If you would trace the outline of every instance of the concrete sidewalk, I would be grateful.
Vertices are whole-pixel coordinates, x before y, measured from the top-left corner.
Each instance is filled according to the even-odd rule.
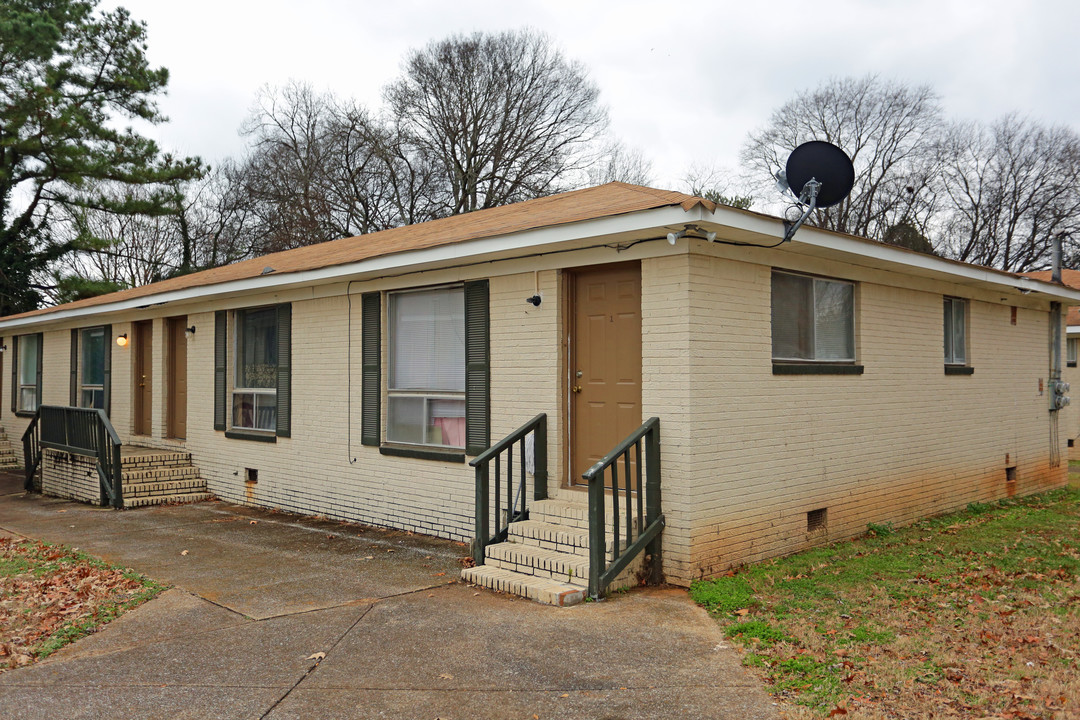
[[[490,718],[769,718],[778,716],[772,700],[742,667],[713,622],[678,589],[650,589],[622,594],[602,603],[556,608],[479,590],[456,581],[465,547],[441,540],[218,503],[113,511],[23,493],[12,477],[0,475],[0,531],[71,545],[176,587],[36,666],[0,674],[0,718],[437,718],[463,720]]]

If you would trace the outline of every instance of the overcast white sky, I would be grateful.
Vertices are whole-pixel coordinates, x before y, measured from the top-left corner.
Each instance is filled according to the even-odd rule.
[[[1044,122],[1080,128],[1080,83],[1075,82],[1075,42],[1080,23],[1080,4],[1072,0],[774,0],[770,2],[641,2],[537,1],[495,2],[395,0],[377,2],[337,0],[183,0],[102,0],[102,9],[119,3],[148,24],[150,61],[171,70],[170,90],[160,105],[171,121],[151,132],[167,150],[199,155],[211,163],[242,152],[244,143],[237,133],[259,87],[301,80],[378,109],[382,87],[397,75],[405,52],[450,34],[532,27],[549,33],[567,57],[585,63],[609,110],[615,135],[653,161],[653,186],[678,189],[691,163],[736,168],[739,148],[750,131],[764,124],[772,111],[800,90],[812,88],[830,77],[874,73],[915,84],[930,83],[939,93],[949,117],[989,121],[1014,110]]]

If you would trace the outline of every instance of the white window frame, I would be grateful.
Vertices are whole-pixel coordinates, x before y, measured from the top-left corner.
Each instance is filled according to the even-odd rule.
[[[395,445],[405,445],[428,448],[464,450],[465,439],[460,446],[431,441],[427,436],[420,442],[393,436],[395,424],[391,422],[392,404],[396,398],[418,398],[422,400],[422,418],[429,418],[432,401],[447,400],[462,403],[462,417],[464,423],[464,406],[466,394],[464,388],[459,392],[452,392],[440,389],[394,388],[394,323],[395,317],[394,306],[397,298],[407,295],[412,295],[449,290],[453,290],[461,293],[464,306],[464,284],[451,284],[387,292],[386,315],[387,375],[387,393],[385,434],[386,442]],[[461,327],[462,349],[462,370],[464,373],[464,338],[465,326],[463,313]]]
[[[856,303],[855,282],[776,269],[773,269],[770,275],[770,289],[772,285],[772,278],[777,275],[781,275],[804,279],[815,286],[820,283],[849,287],[851,295],[851,314],[848,319],[848,326],[847,330],[851,348],[851,353],[849,357],[837,358],[816,358],[817,352],[815,337],[811,339],[811,346],[814,352],[815,357],[789,357],[777,354],[776,346],[775,327],[771,338],[772,344],[772,359],[774,363],[811,364],[837,364],[850,365],[855,363],[857,354],[856,347]],[[818,313],[816,307],[809,308],[810,332],[815,336],[817,328]],[[771,299],[770,309],[772,312],[778,299],[774,295]],[[816,292],[811,291],[811,297],[816,299]]]
[[[275,305],[236,309],[231,313],[232,347],[232,359],[231,390],[229,394],[230,403],[228,409],[229,427],[236,430],[255,433],[275,433],[277,422],[277,387],[267,388],[250,388],[241,386],[237,383],[242,376],[240,369],[241,355],[241,319],[247,313],[262,311],[269,311],[273,319],[274,343],[278,341],[277,315]],[[251,425],[237,424],[237,415],[236,408],[237,396],[252,395]],[[258,422],[260,408],[268,408],[271,404],[274,409],[274,422],[268,427],[259,427]],[[278,366],[275,362],[275,375]]]
[[[1080,348],[1080,338],[1067,338],[1066,345],[1066,361],[1068,367],[1076,367]]]
[[[39,384],[38,369],[39,364],[38,359],[42,350],[41,336],[37,334],[17,336],[14,344],[18,346],[13,361],[16,365],[16,413],[34,413],[41,404],[41,398],[37,397]],[[28,342],[33,344],[37,349],[31,369],[33,382],[29,384],[23,382],[23,372],[24,368],[23,359],[24,348]],[[32,406],[24,402],[24,392],[28,390],[33,393],[33,401]]]
[[[104,366],[106,350],[105,344],[112,340],[104,325],[98,325],[79,329],[78,338],[78,394],[77,399],[79,407],[88,408],[98,407],[93,402],[94,393],[99,393],[102,400],[101,409],[105,407],[105,370]],[[85,355],[88,347],[87,336],[95,331],[100,331],[102,336],[102,383],[85,383],[85,377],[86,368]],[[90,402],[87,402],[87,393],[90,393]]]
[[[968,362],[968,328],[969,302],[963,298],[943,296],[943,352],[945,365],[952,366],[966,366]],[[958,319],[962,328],[962,344],[959,355],[955,346],[957,342],[956,334],[953,330]],[[958,310],[961,317],[957,318]]]

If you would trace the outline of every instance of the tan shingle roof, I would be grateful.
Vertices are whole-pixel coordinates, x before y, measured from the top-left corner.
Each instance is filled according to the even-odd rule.
[[[716,207],[710,201],[681,193],[615,182],[600,186],[579,190],[423,223],[289,250],[109,294],[2,318],[4,320],[48,314],[60,310],[83,308],[151,296],[161,293],[213,285],[260,276],[266,267],[272,267],[275,275],[319,269],[402,252],[420,250],[472,240],[509,234],[542,227],[566,224],[679,204],[687,211],[700,203],[711,211]]]

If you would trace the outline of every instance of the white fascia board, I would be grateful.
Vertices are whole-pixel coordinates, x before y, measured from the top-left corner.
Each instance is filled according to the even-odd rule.
[[[425,249],[388,254],[355,262],[290,273],[272,274],[154,294],[115,302],[52,312],[6,321],[0,320],[0,330],[57,322],[82,317],[113,313],[171,303],[212,299],[217,296],[271,291],[280,288],[323,284],[362,275],[372,279],[447,266],[483,262],[487,257],[539,253],[554,249],[558,245],[607,236],[677,227],[700,219],[700,215],[676,205],[567,224],[543,227],[511,234],[466,241]]]
[[[1012,274],[980,266],[957,262],[926,254],[803,226],[791,241],[792,244],[800,244],[868,258],[898,266],[952,276],[960,283],[965,280],[991,284],[1025,293],[1034,292],[1080,305],[1080,291],[1052,283]],[[783,220],[762,215],[750,214],[719,207],[714,216],[701,219],[705,223],[737,228],[773,237],[778,241],[784,236]]]
[[[1080,334],[1080,325],[1070,325],[1066,327],[1066,333],[1071,335],[1072,334]]]

